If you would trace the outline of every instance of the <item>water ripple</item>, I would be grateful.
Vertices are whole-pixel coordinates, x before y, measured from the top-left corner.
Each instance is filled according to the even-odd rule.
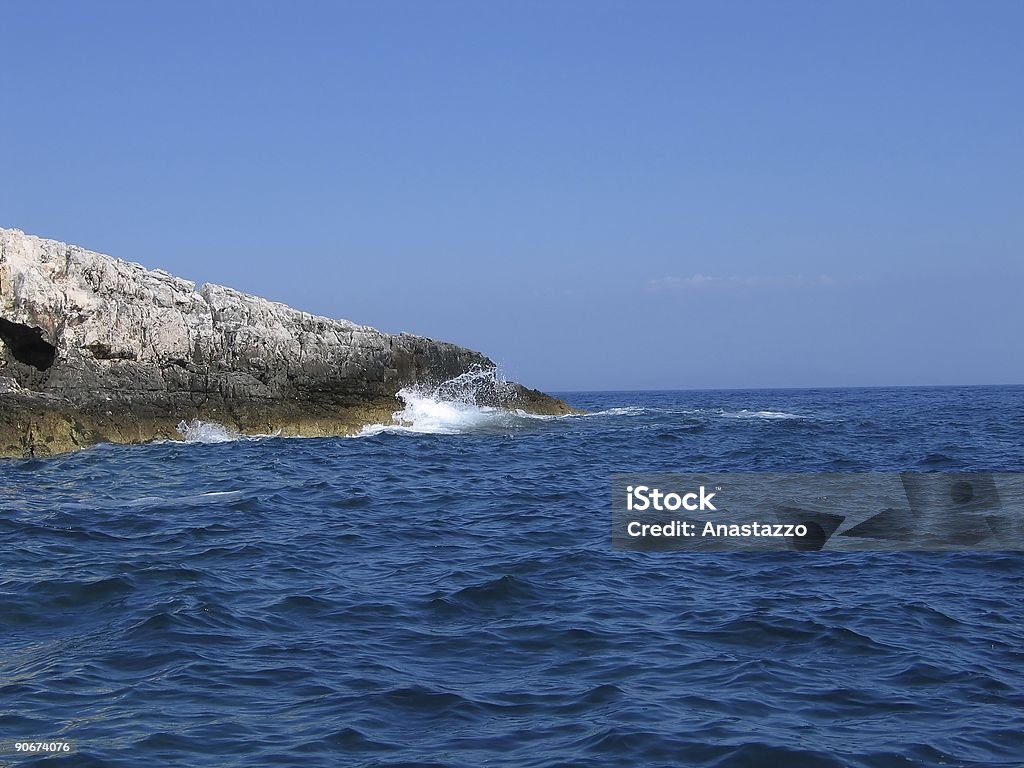
[[[59,766],[401,766],[828,766],[894,768],[912,765],[1019,766],[1024,752],[1024,563],[1019,553],[938,554],[750,555],[614,552],[607,536],[609,474],[619,471],[895,471],[908,469],[1022,471],[1024,446],[1007,424],[1023,424],[1024,389],[967,389],[666,393],[578,393],[568,397],[593,415],[549,420],[417,406],[438,431],[386,430],[357,439],[233,441],[96,448],[51,460],[10,461],[0,467],[0,531],[6,540],[1,584],[0,739],[72,739],[77,753],[27,762]]]

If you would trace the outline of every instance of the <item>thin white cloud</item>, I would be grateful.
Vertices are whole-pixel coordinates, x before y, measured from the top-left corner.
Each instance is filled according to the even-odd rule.
[[[805,288],[834,285],[836,281],[830,276],[825,274],[811,276],[805,275],[773,276],[714,276],[698,273],[688,277],[670,276],[649,280],[648,289],[656,291],[662,291],[705,288],[753,287],[751,288]]]

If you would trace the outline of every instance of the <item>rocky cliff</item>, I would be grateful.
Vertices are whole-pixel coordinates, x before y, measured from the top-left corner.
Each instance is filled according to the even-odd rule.
[[[218,285],[197,286],[167,273],[14,230],[0,228],[0,456],[44,455],[104,441],[135,442],[177,437],[176,424],[192,418],[220,422],[243,433],[321,435],[346,435],[369,423],[387,423],[401,406],[395,395],[404,386],[441,382],[476,368],[494,368],[492,361],[472,350],[410,334],[393,335],[347,321],[326,319]],[[566,403],[518,385],[507,385],[482,394],[491,404],[542,413],[569,413]]]

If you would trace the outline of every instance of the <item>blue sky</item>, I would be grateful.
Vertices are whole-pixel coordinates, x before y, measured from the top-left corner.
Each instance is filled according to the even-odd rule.
[[[301,2],[134,3],[6,2],[3,8],[0,133],[0,224],[71,242],[200,281],[223,283],[321,314],[462,343],[485,352],[523,383],[551,390],[818,386],[1024,382],[1024,89],[1024,3],[922,2]]]

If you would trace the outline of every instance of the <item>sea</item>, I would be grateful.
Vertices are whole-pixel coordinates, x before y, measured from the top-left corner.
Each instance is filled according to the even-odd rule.
[[[1024,557],[1018,552],[619,552],[611,544],[611,476],[631,472],[1024,472],[1024,386],[718,391],[568,392],[560,395],[586,415],[540,417],[483,407],[464,394],[447,399],[440,390],[406,390],[398,425],[377,425],[349,438],[241,437],[214,423],[182,422],[183,440],[132,446],[103,445],[52,458],[0,462],[0,765],[91,766],[468,766],[550,767],[697,766],[733,768],[968,766],[1024,766]]]

